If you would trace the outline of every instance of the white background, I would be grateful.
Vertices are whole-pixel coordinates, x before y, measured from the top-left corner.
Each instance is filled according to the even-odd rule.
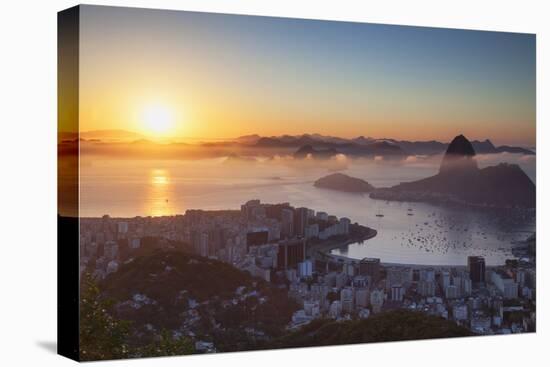
[[[67,365],[75,363],[55,354],[56,322],[56,12],[78,3],[70,1],[12,1],[2,1],[0,31],[0,147],[1,151],[0,182],[0,366],[31,365]],[[537,33],[537,105],[538,269],[538,331],[536,335],[485,337],[430,341],[389,343],[267,352],[254,352],[109,362],[104,365],[146,365],[233,366],[330,365],[393,365],[422,366],[536,365],[547,364],[550,309],[548,305],[547,284],[550,262],[548,246],[548,169],[549,134],[548,120],[550,53],[549,11],[545,7],[546,1],[472,1],[414,0],[392,1],[310,1],[290,0],[240,1],[190,0],[160,1],[93,1],[100,4],[325,19]]]

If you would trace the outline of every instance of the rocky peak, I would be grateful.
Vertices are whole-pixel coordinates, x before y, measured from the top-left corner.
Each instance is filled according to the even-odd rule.
[[[455,137],[449,145],[443,158],[440,168],[440,173],[460,172],[461,173],[472,170],[477,170],[477,163],[474,158],[476,154],[472,143],[462,134]]]

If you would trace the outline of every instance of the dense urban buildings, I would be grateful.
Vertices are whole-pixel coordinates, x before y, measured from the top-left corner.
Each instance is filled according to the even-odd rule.
[[[197,255],[220,260],[263,280],[286,287],[289,296],[302,306],[292,318],[289,328],[297,328],[318,318],[332,318],[338,320],[362,318],[389,310],[402,308],[439,316],[467,327],[477,334],[498,334],[530,331],[535,329],[535,305],[536,273],[533,264],[513,261],[499,267],[486,267],[484,257],[472,256],[465,258],[464,266],[419,266],[382,263],[378,258],[353,259],[328,254],[321,250],[326,243],[334,247],[347,242],[357,228],[367,228],[352,223],[347,217],[338,218],[323,212],[315,212],[307,208],[294,208],[289,203],[265,204],[257,200],[250,200],[241,206],[241,211],[213,211],[189,210],[183,215],[163,217],[109,218],[81,218],[81,272],[89,271],[99,280],[117,271],[122,263],[129,261],[147,246],[178,246]]]

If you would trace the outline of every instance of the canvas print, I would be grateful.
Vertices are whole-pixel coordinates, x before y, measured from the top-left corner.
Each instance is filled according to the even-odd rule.
[[[59,213],[60,351],[79,361],[209,353],[536,332],[536,111],[536,35],[514,33],[81,5],[59,13]]]

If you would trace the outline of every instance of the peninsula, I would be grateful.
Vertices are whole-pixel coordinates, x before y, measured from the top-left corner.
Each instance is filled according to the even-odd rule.
[[[328,189],[347,192],[359,193],[370,192],[376,189],[370,184],[367,181],[340,173],[336,173],[321,178],[314,182],[315,187]]]

